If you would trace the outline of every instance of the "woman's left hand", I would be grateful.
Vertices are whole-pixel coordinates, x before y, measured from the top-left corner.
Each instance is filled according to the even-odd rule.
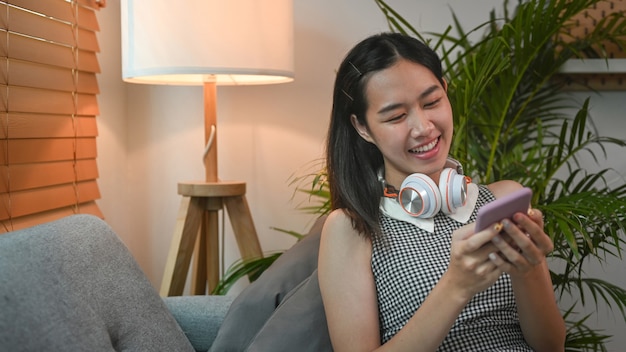
[[[516,213],[513,217],[513,221],[506,219],[502,221],[502,232],[492,240],[493,244],[498,248],[499,252],[490,255],[490,259],[502,270],[513,276],[522,276],[545,260],[546,255],[552,251],[554,247],[551,238],[543,231],[543,215],[538,209],[531,209],[528,214]]]

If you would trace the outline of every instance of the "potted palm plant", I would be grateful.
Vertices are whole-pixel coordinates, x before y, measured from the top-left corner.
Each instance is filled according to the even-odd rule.
[[[585,275],[584,268],[590,261],[603,262],[609,256],[620,257],[625,243],[626,215],[626,184],[611,188],[605,178],[613,171],[609,169],[584,170],[580,166],[580,158],[583,152],[598,160],[607,156],[605,152],[607,144],[626,148],[626,141],[597,135],[589,120],[589,98],[579,107],[563,91],[566,81],[559,78],[561,69],[567,60],[586,56],[605,58],[601,43],[610,42],[618,44],[623,49],[626,43],[626,23],[623,13],[610,14],[598,20],[595,29],[576,39],[568,35],[575,17],[602,0],[534,0],[519,2],[512,12],[507,0],[503,4],[501,17],[492,10],[489,20],[475,28],[465,32],[453,11],[453,24],[441,33],[420,33],[410,23],[383,0],[374,0],[387,20],[391,30],[419,37],[439,53],[444,63],[445,76],[449,84],[449,96],[454,112],[456,129],[451,154],[462,162],[467,173],[477,182],[486,184],[501,179],[513,179],[533,189],[533,205],[545,213],[545,230],[554,240],[555,250],[551,255],[552,277],[558,298],[576,297],[575,303],[562,307],[568,327],[566,351],[603,351],[607,336],[587,325],[588,316],[578,314],[586,306],[604,303],[626,318],[626,290],[607,281]],[[329,212],[329,197],[322,160],[314,170],[294,177],[295,189],[310,194],[312,203],[301,208],[318,216]],[[259,264],[269,265],[280,252],[266,258],[238,263],[223,280],[229,282],[247,274],[247,267],[256,275],[260,273]]]

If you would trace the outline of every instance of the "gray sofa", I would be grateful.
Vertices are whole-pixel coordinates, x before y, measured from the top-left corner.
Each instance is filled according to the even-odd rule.
[[[23,230],[0,235],[0,351],[208,351],[320,351],[331,350],[316,276],[317,256],[322,220],[318,221],[309,235],[280,257],[271,268],[235,298],[228,296],[190,296],[161,298],[144,275],[128,250],[104,221],[90,215],[74,215],[63,219]]]

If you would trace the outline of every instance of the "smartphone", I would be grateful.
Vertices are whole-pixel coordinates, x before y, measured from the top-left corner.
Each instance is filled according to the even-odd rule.
[[[478,232],[483,230],[489,226],[506,218],[512,218],[513,215],[518,212],[527,213],[529,209],[532,195],[532,189],[525,187],[524,188],[497,199],[485,205],[478,210],[477,219],[475,227],[475,231]]]

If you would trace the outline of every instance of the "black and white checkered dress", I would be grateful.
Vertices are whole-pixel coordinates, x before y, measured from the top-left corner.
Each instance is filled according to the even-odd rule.
[[[384,240],[373,239],[372,267],[377,291],[382,344],[386,342],[394,336],[409,320],[447,269],[450,259],[451,235],[454,230],[464,225],[440,212],[434,217],[435,226],[434,235],[411,224],[381,214],[381,227]],[[510,279],[507,274],[503,274],[493,286],[475,296],[463,310],[440,347],[438,351],[533,351],[523,339]],[[495,198],[486,187],[480,186],[476,206],[467,223],[475,222],[476,217],[476,209]]]

